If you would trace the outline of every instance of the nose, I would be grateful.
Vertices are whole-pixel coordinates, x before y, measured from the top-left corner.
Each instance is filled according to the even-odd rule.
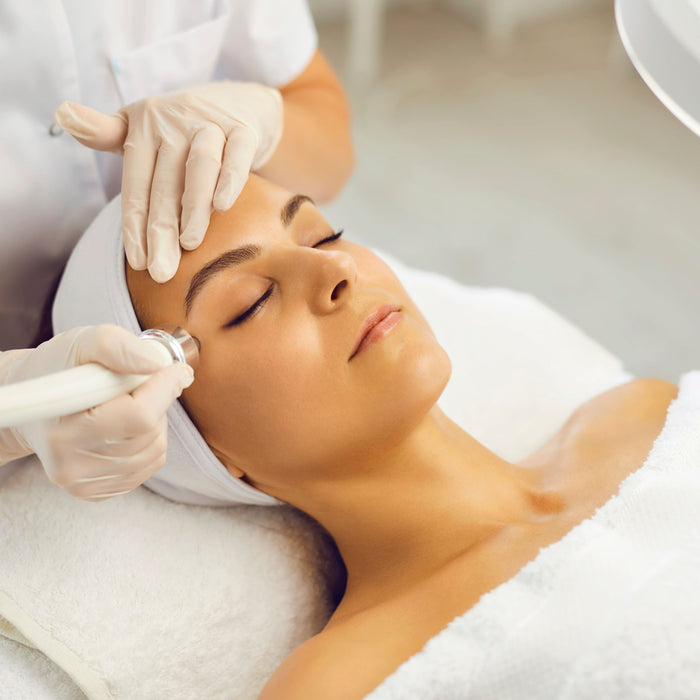
[[[318,313],[330,313],[344,305],[352,297],[357,281],[357,268],[354,258],[346,252],[340,251],[325,251],[312,249],[308,251],[313,255],[313,271],[310,276],[311,290],[311,303],[314,311]]]

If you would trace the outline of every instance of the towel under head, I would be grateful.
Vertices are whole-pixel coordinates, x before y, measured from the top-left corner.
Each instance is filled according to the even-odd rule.
[[[74,250],[68,262],[56,295],[53,308],[53,326],[55,334],[77,326],[112,323],[138,334],[141,329],[132,305],[126,282],[125,265],[121,227],[121,197],[118,196],[107,205],[91,224]],[[194,505],[226,506],[236,504],[277,505],[282,502],[231,475],[223,464],[215,457],[180,403],[176,401],[168,410],[168,443],[166,464],[144,484],[168,499]]]

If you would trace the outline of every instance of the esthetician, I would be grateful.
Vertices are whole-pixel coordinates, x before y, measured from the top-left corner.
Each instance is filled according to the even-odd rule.
[[[84,413],[49,422],[0,431],[0,465],[35,451],[51,479],[75,496],[96,501],[130,491],[151,476],[165,462],[166,408],[192,380],[192,371],[184,364],[164,368],[143,342],[115,327],[75,329],[28,350],[51,336],[43,321],[69,251],[93,218],[121,189],[124,244],[129,264],[163,283],[176,273],[181,249],[194,249],[202,242],[212,210],[226,211],[235,201],[251,170],[291,190],[303,192],[321,203],[336,195],[353,169],[353,156],[348,105],[342,87],[317,46],[317,36],[308,7],[303,0],[203,0],[199,2],[112,0],[92,4],[83,0],[40,0],[28,4],[0,0],[3,23],[0,59],[7,68],[0,103],[2,132],[0,209],[0,351],[0,384],[15,382],[88,362],[99,362],[118,372],[154,374],[140,389]]]

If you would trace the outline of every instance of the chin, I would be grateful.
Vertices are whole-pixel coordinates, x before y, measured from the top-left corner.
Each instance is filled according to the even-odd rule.
[[[430,353],[423,353],[417,358],[410,372],[413,389],[412,393],[416,395],[416,399],[422,399],[425,403],[430,404],[429,409],[436,403],[442,394],[450,378],[452,368],[450,359],[445,350],[436,341]]]
[[[391,369],[376,386],[372,402],[376,410],[372,412],[378,425],[384,424],[382,430],[406,432],[417,426],[433,408],[442,394],[449,380],[451,373],[451,362],[445,350],[437,342],[434,337],[426,338],[420,343],[413,343],[396,356],[391,364]]]
[[[433,402],[438,400],[451,376],[451,362],[447,353],[437,340],[429,326],[423,326],[420,322],[415,322],[403,342],[397,344],[391,360],[396,370],[397,382],[405,382],[410,392],[433,397]]]

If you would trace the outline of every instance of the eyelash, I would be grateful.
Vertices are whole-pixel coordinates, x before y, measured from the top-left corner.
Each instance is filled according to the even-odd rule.
[[[259,299],[251,305],[248,309],[228,323],[225,327],[230,327],[238,325],[242,323],[257,313],[271,295],[274,287],[272,283]],[[342,229],[315,244],[312,248],[317,248],[318,246],[338,240],[343,234],[343,230]]]

